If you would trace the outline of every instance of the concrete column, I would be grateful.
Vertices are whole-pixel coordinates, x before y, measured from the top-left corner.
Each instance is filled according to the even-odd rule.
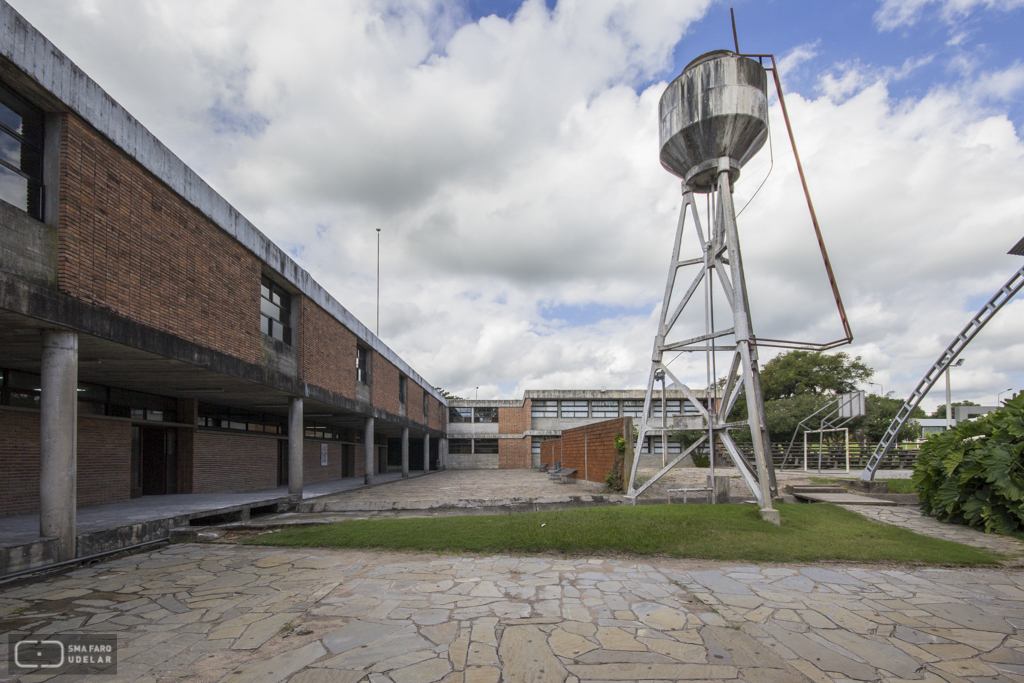
[[[429,434],[424,434],[424,451],[423,472],[426,473],[430,471],[430,438]]]
[[[288,482],[289,494],[301,497],[303,490],[303,462],[304,458],[303,447],[304,431],[303,408],[303,399],[299,397],[291,397],[289,405],[288,425],[289,429],[288,440]]]
[[[60,540],[59,561],[75,559],[76,552],[77,407],[78,359],[78,338],[75,332],[56,330],[45,330],[42,335],[40,417],[40,451],[41,459],[40,482],[40,536],[55,537]]]
[[[401,446],[402,478],[409,478],[409,428],[402,428]]]
[[[365,417],[364,436],[365,464],[365,469],[364,482],[368,485],[373,483],[376,463],[374,437],[374,417]]]
[[[446,437],[442,437],[439,442],[440,469],[445,470],[447,469],[448,453],[448,440]]]

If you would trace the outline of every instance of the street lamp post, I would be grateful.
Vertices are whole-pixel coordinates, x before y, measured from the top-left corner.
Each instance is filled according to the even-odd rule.
[[[379,336],[379,312],[380,290],[380,238],[381,228],[376,228],[377,236],[377,266],[376,289],[376,336]]]
[[[882,384],[873,382],[866,382],[870,385],[879,386],[880,390],[880,394],[879,395],[884,398],[885,397],[884,388]]]
[[[1012,392],[1014,388],[1010,388],[1000,393],[997,396],[997,405],[1001,405],[1000,401],[1000,397],[1005,393]]]
[[[947,365],[946,372],[946,430],[951,429],[952,423],[951,390],[950,377],[950,367],[961,367],[965,359],[961,358],[951,365]]]

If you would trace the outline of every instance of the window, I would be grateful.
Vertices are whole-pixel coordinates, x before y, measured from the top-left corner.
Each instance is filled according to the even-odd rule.
[[[468,439],[449,439],[449,454],[468,454],[472,453],[472,440]]]
[[[369,350],[361,346],[357,346],[356,353],[356,377],[357,381],[365,385],[369,385],[370,381],[370,375]]]
[[[449,406],[449,423],[468,423],[472,421],[472,409],[467,407],[455,407]]]
[[[651,445],[653,442],[653,454],[658,455],[662,454],[661,436],[648,436],[645,440],[641,452],[643,454],[651,454]],[[668,441],[668,455],[678,455],[682,453],[682,446],[680,442],[672,441]]]
[[[585,418],[589,416],[588,407],[588,402],[585,400],[563,400],[561,403],[561,417],[566,418]]]
[[[498,409],[493,407],[478,407],[474,409],[474,423],[498,423]]]
[[[541,445],[544,441],[548,441],[553,439],[557,439],[559,437],[538,437],[534,436],[536,437],[531,437],[531,454],[539,457],[541,453]]]
[[[290,321],[291,301],[291,295],[265,275],[261,279],[261,332],[288,345],[292,345]]]
[[[592,416],[596,418],[614,418],[619,416],[619,405],[617,400],[603,400],[601,401],[593,401],[591,404]]]
[[[531,417],[536,418],[557,418],[557,401],[549,400],[532,400]]]
[[[400,375],[399,380],[399,402],[404,406],[407,402],[407,379],[404,375]]]
[[[665,403],[668,417],[676,416],[682,414],[682,404],[680,399],[666,399]],[[652,404],[651,411],[652,417],[656,417],[660,418],[662,415],[662,402],[660,398],[652,398]]]
[[[474,452],[477,454],[497,454],[499,451],[498,442],[499,444],[499,439],[476,439],[474,442]]]
[[[0,198],[31,215],[34,219],[43,220],[43,186],[42,169],[43,147],[43,116],[41,112],[5,87],[0,86]]]
[[[424,391],[423,396],[422,404],[424,421],[426,422],[428,417],[429,403],[429,397],[426,391]]]
[[[644,400],[623,400],[623,417],[640,417],[642,416]]]
[[[255,432],[267,434],[287,434],[287,421],[286,417],[200,403],[198,407],[198,426],[207,428]],[[313,430],[324,430],[324,427],[314,427]],[[307,424],[307,435],[311,425]]]

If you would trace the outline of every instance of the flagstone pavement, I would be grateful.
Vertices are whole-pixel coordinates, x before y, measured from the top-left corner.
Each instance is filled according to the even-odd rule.
[[[1010,569],[939,569],[888,565],[744,566],[696,561],[531,557],[465,557],[336,550],[284,550],[232,545],[183,545],[110,561],[38,582],[0,589],[0,631],[42,634],[76,632],[117,633],[119,645],[118,674],[105,681],[222,681],[232,683],[358,683],[454,683],[632,681],[744,681],[748,682],[943,681],[1024,681],[1024,573]]]

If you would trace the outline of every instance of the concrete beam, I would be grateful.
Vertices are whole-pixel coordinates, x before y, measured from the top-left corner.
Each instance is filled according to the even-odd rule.
[[[289,402],[288,423],[289,430],[288,439],[288,480],[289,494],[301,498],[303,490],[303,439],[304,435],[303,402],[302,397],[292,397]]]
[[[75,559],[76,521],[78,342],[78,333],[60,330],[44,330],[42,336],[40,415],[40,453],[41,459],[40,482],[40,536],[60,539],[59,561]]]

